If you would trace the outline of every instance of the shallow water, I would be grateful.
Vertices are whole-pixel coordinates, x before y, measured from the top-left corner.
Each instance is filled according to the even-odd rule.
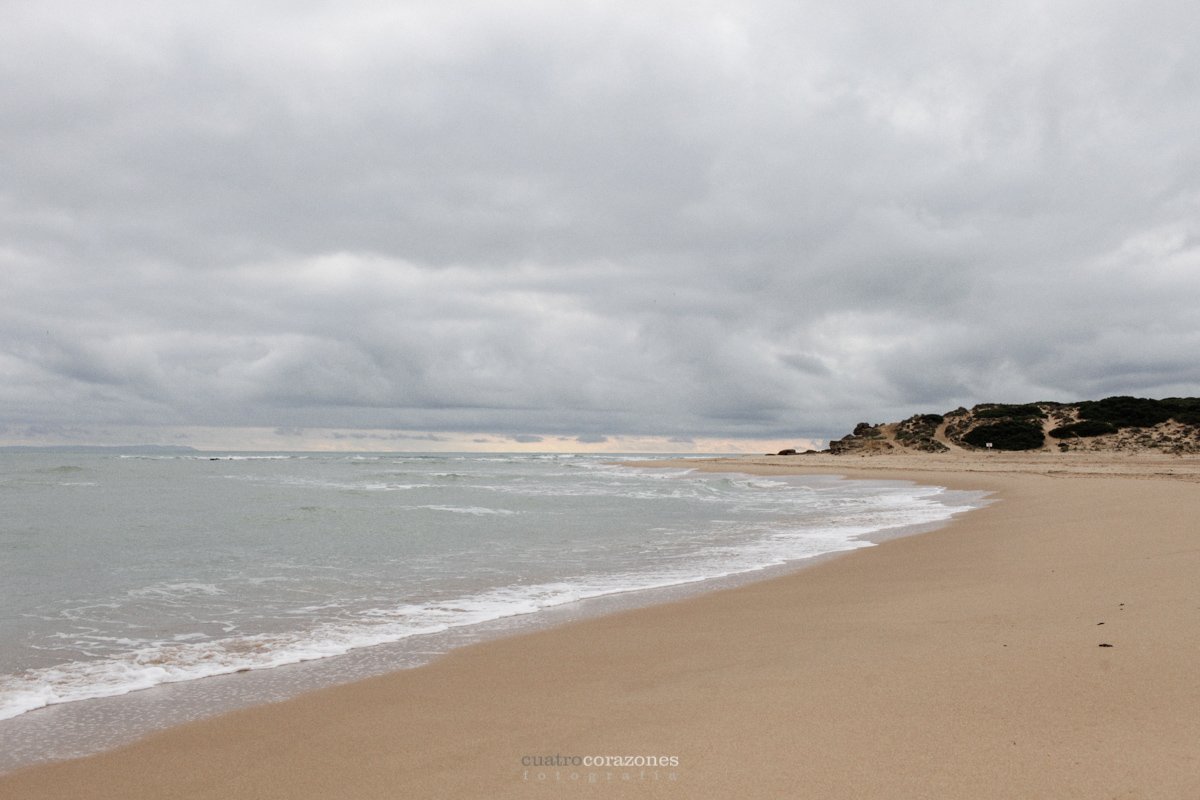
[[[20,453],[0,455],[0,491],[6,516],[0,524],[0,714],[1,767],[95,750],[136,732],[219,710],[288,696],[308,688],[417,664],[460,644],[581,614],[579,600],[608,597],[618,604],[648,590],[693,586],[870,545],[867,535],[940,522],[979,503],[979,495],[921,486],[815,477],[779,479],[612,466],[613,456],[228,454],[149,457]]]

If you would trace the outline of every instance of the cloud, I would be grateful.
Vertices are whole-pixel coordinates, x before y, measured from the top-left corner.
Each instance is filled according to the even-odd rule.
[[[1017,6],[799,2],[590,4],[373,2],[227,5],[50,2],[14,7],[0,35],[4,187],[0,187],[0,423],[13,430],[140,425],[439,431],[511,432],[511,436],[830,437],[856,422],[989,400],[1074,399],[1111,393],[1200,394],[1195,353],[1200,325],[1200,147],[1197,143],[1200,15],[1184,3]]]
[[[603,435],[589,434],[586,434],[575,437],[575,441],[581,444],[601,444],[609,441],[608,437]]]
[[[409,441],[442,442],[449,441],[446,437],[431,433],[419,434],[399,432],[381,433],[374,432],[356,431],[345,432],[341,431],[333,431],[328,435],[335,440],[363,440],[386,441]]]

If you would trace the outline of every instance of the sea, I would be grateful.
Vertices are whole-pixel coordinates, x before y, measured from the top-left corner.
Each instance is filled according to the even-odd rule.
[[[279,700],[308,690],[426,663],[456,647],[623,608],[659,602],[797,568],[821,556],[867,547],[885,537],[928,529],[986,502],[982,494],[897,482],[847,480],[830,475],[767,478],[625,464],[655,457],[569,454],[71,453],[0,452],[0,770],[104,750],[160,728],[248,705]]]

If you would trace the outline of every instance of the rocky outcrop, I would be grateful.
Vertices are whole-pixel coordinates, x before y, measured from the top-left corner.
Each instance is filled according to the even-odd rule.
[[[895,447],[880,426],[874,426],[865,422],[857,424],[852,433],[839,440],[831,441],[829,449],[832,454],[863,453],[874,453],[892,451]]]
[[[937,439],[938,430],[944,421],[944,416],[936,414],[920,414],[909,418],[897,424],[895,436],[897,443],[907,449],[935,453],[945,452],[949,450],[947,446]]]

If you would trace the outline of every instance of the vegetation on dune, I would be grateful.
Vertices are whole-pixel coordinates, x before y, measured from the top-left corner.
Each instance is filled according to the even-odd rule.
[[[1025,419],[1007,419],[974,428],[962,437],[964,442],[976,447],[986,447],[989,443],[997,450],[1028,450],[1042,448],[1044,441],[1043,431],[1040,423],[1027,418]]]
[[[1200,425],[1200,398],[1166,398],[1160,402],[1165,406],[1172,409],[1172,418],[1183,424],[1192,425]]]
[[[937,430],[944,420],[943,415],[933,414],[920,414],[906,419],[897,425],[895,433],[896,441],[908,448],[926,452],[945,452],[948,448],[936,439]]]
[[[975,407],[973,412],[976,419],[1031,418],[1045,418],[1045,412],[1035,404],[982,404]]]
[[[1158,400],[1128,396],[1113,396],[1097,401],[1087,401],[1077,404],[1080,419],[1108,423],[1118,428],[1141,427],[1151,427],[1173,419],[1184,424],[1200,424],[1200,398],[1169,398]]]
[[[1114,396],[1097,401],[1086,401],[1079,404],[1079,416],[1083,420],[1106,422],[1116,427],[1149,427],[1166,421],[1171,418],[1173,410],[1156,400],[1126,396]]]
[[[917,414],[897,423],[873,425],[861,422],[851,434],[829,444],[831,453],[884,452],[897,448],[911,452],[944,452],[953,444],[971,449],[990,447],[1000,451],[1039,450],[1047,448],[1045,429],[1059,451],[1126,451],[1155,450],[1174,453],[1200,453],[1200,397],[1172,397],[1158,400],[1128,396],[1113,396],[1099,400],[1070,403],[1044,402],[1018,404],[982,403],[970,408],[960,407],[944,414]]]
[[[1097,420],[1084,420],[1059,427],[1049,431],[1049,436],[1060,439],[1066,439],[1076,437],[1093,437],[1117,432],[1118,428],[1110,423]]]

